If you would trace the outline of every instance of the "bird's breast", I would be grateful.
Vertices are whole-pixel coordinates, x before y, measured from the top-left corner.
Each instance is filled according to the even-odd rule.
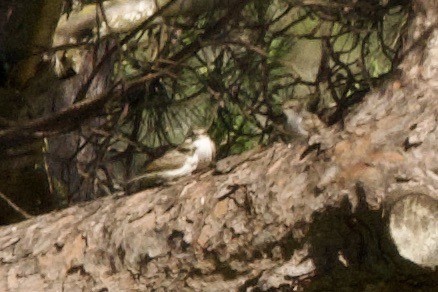
[[[211,140],[210,138],[206,137],[195,141],[195,148],[196,146],[195,154],[198,158],[198,169],[201,169],[209,166],[212,161],[213,161],[215,152],[215,148],[214,144]]]

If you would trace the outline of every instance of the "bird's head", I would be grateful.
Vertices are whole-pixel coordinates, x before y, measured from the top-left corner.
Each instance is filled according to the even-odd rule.
[[[305,105],[301,101],[294,99],[293,100],[289,100],[285,102],[282,106],[282,109],[285,114],[286,114],[293,111],[297,113],[299,113],[305,110]]]
[[[207,130],[204,128],[195,128],[192,130],[192,134],[194,137],[198,137],[203,135],[207,135]]]

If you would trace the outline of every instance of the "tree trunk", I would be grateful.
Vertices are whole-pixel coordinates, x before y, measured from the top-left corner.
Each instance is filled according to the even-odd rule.
[[[28,85],[33,82],[32,78],[41,67],[41,58],[39,54],[45,49],[51,46],[53,34],[58,20],[63,0],[28,1],[20,0],[10,0],[8,1],[0,1],[0,120],[6,117],[7,123],[0,122],[0,137],[2,132],[15,123],[19,123],[29,118],[27,110],[29,104],[40,104],[36,99],[41,89],[41,85],[34,87]],[[0,191],[13,201],[31,214],[40,213],[53,209],[54,199],[49,195],[49,188],[46,175],[43,168],[35,165],[43,165],[43,143],[41,138],[25,145],[15,145],[11,147],[6,143],[0,142]],[[22,214],[18,213],[0,198],[0,224],[22,221]],[[48,85],[47,78],[36,83]]]
[[[309,149],[304,143],[276,144],[268,149],[259,149],[219,161],[215,170],[183,179],[173,185],[147,190],[126,198],[109,197],[73,207],[0,229],[0,291],[143,291],[160,288],[168,290],[222,291],[278,288],[321,291],[331,289],[354,291],[426,290],[436,285],[436,273],[431,269],[438,264],[437,214],[438,210],[438,135],[437,118],[438,42],[436,1],[418,0],[413,3],[414,15],[405,41],[398,73],[381,88],[376,89],[346,118],[343,129],[332,128],[330,137],[320,149]]]

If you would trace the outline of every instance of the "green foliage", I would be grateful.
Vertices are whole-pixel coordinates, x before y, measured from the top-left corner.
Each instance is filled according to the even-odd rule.
[[[148,147],[180,144],[192,127],[207,126],[219,146],[220,157],[247,150],[257,144],[272,141],[277,133],[273,132],[272,122],[281,115],[281,104],[290,99],[299,99],[306,104],[312,96],[313,111],[319,114],[335,111],[344,106],[355,92],[371,87],[375,79],[391,70],[399,42],[400,28],[406,20],[406,9],[401,6],[392,7],[376,6],[377,12],[371,15],[364,12],[361,1],[354,7],[348,6],[347,13],[340,15],[338,10],[319,10],[314,7],[294,6],[288,1],[253,1],[241,11],[242,18],[232,20],[212,34],[203,39],[200,48],[169,74],[153,81],[155,89],[151,90],[151,84],[147,85],[140,102],[135,104],[131,120],[124,120],[124,136]],[[183,17],[156,24],[141,32],[124,47],[118,65],[118,75],[131,80],[160,68],[169,57],[200,41],[201,34],[215,25],[227,11],[213,11],[201,15],[196,19]],[[142,116],[137,127],[133,125],[133,118],[138,115]],[[331,117],[323,117],[328,123]],[[137,129],[133,136],[133,129]]]
[[[84,148],[91,152],[82,164],[80,172],[89,189],[97,193],[113,193],[125,179],[143,169],[145,164],[158,157],[167,149],[181,144],[192,129],[206,127],[218,146],[219,158],[245,151],[259,144],[268,144],[280,137],[275,124],[282,120],[282,104],[293,99],[305,104],[327,124],[338,123],[346,110],[360,100],[362,95],[395,67],[396,57],[402,32],[407,20],[407,3],[392,1],[385,5],[366,1],[324,1],[311,5],[284,0],[252,0],[240,10],[234,8],[212,10],[198,15],[158,18],[140,29],[118,34],[98,35],[99,28],[88,29],[97,35],[77,42],[95,41],[87,46],[76,47],[78,58],[82,58],[84,72],[76,72],[85,82],[96,63],[94,57],[113,46],[109,69],[99,72],[87,96],[94,96],[98,88],[106,90],[108,80],[125,88],[123,98],[109,100],[102,115],[79,132],[81,144],[73,153],[79,157]],[[70,98],[82,80],[73,78],[70,85],[66,80],[64,100]],[[54,180],[61,193],[66,193],[61,181]],[[65,11],[78,10],[81,6],[67,7]],[[77,163],[73,156],[72,163]]]

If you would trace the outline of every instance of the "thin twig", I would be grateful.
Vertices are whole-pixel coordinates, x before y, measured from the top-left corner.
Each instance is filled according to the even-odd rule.
[[[22,209],[14,203],[5,195],[1,192],[0,191],[0,196],[3,200],[7,202],[8,205],[12,207],[15,211],[19,213],[26,219],[29,219],[34,217],[28,213],[24,210]]]

